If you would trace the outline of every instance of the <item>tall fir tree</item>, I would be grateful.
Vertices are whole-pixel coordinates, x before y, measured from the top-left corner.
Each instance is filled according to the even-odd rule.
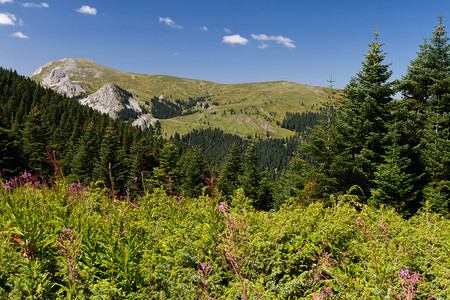
[[[153,137],[146,136],[139,139],[138,141],[134,142],[130,149],[130,173],[131,177],[143,177],[144,179],[148,179],[152,178],[153,174],[153,168],[157,167],[158,163],[157,159],[153,150],[153,144],[155,144]]]
[[[179,162],[181,154],[181,150],[179,146],[173,142],[169,142],[165,143],[160,152],[158,156],[159,158],[159,164],[154,170],[154,179],[153,186],[156,187],[165,186],[167,191],[170,193],[177,192],[180,185],[182,175],[182,171],[180,167]]]
[[[121,167],[121,162],[119,159],[118,155],[120,148],[120,141],[117,134],[116,129],[112,126],[108,126],[99,149],[99,155],[93,170],[93,178],[96,180],[102,181],[109,187],[113,186],[124,188],[120,183],[123,181],[123,173],[124,171]]]
[[[344,96],[337,115],[337,130],[342,137],[344,144],[342,148],[345,159],[348,163],[344,178],[339,178],[340,185],[348,190],[352,185],[357,185],[362,189],[366,196],[370,196],[370,190],[373,185],[374,174],[377,166],[383,161],[385,136],[387,135],[391,121],[391,105],[395,91],[393,85],[389,80],[392,74],[389,68],[389,64],[384,64],[385,54],[381,49],[384,43],[379,43],[379,33],[377,30],[373,41],[369,44],[369,50],[362,64],[362,68],[344,89]]]
[[[398,142],[401,133],[395,128],[393,128],[384,139],[390,144],[385,147],[386,151],[384,157],[384,161],[376,166],[376,170],[374,174],[373,186],[371,189],[371,196],[368,201],[368,204],[374,207],[378,207],[384,205],[395,209],[406,216],[410,216],[416,209],[415,203],[417,192],[414,188],[414,184],[416,180],[414,176],[406,171],[411,163],[410,159],[402,155],[408,149],[408,145],[401,146]]]
[[[193,197],[198,197],[202,194],[202,190],[207,184],[203,178],[202,179],[202,174],[207,175],[209,174],[208,166],[205,159],[200,150],[197,149],[193,151],[189,151],[180,159],[183,163],[183,182],[181,187],[186,196]]]
[[[448,214],[450,210],[450,185],[448,180],[450,164],[449,152],[450,146],[449,138],[450,118],[450,46],[442,15],[440,15],[432,37],[428,39],[424,39],[416,58],[411,62],[406,75],[400,80],[399,87],[403,96],[403,105],[408,112],[408,119],[413,121],[407,132],[408,141],[411,151],[408,156],[412,158],[411,173],[420,173],[421,180],[416,185],[416,189],[421,189],[423,204],[427,201],[437,211]]]
[[[87,128],[80,140],[74,156],[71,162],[71,171],[68,180],[72,182],[79,181],[84,184],[87,185],[92,178],[93,172],[98,155],[99,151],[99,140],[96,133],[93,123],[90,123]]]
[[[254,206],[257,204],[259,196],[259,190],[261,182],[261,175],[258,170],[258,161],[256,155],[255,146],[254,144],[250,144],[245,154],[245,162],[242,175],[239,177],[240,185],[244,191],[245,195],[251,199]]]
[[[301,203],[309,204],[309,200],[308,197],[305,197],[305,187],[307,184],[307,179],[305,178],[307,163],[297,154],[290,162],[287,167],[282,173],[277,183],[276,183],[274,195],[275,200],[273,205],[275,209],[279,209],[289,198],[293,198],[296,202]]]
[[[12,130],[6,129],[0,126],[0,171],[2,172],[2,176],[11,177],[19,172],[25,168],[25,165],[23,164],[22,145],[20,138],[17,133]]]
[[[220,170],[220,174],[218,180],[218,189],[221,190],[224,195],[233,195],[234,191],[239,187],[239,178],[242,174],[243,170],[243,167],[238,147],[236,143],[233,144],[226,159],[222,165]]]
[[[334,82],[331,77],[329,81],[329,87],[326,98],[323,102],[325,117],[319,124],[312,129],[308,137],[307,142],[301,145],[301,153],[303,153],[308,157],[307,161],[302,162],[299,157],[293,162],[285,176],[293,176],[295,172],[301,172],[300,178],[302,178],[304,187],[308,189],[308,194],[316,199],[327,201],[330,194],[340,190],[338,179],[347,176],[342,172],[349,169],[347,161],[342,157],[344,144],[342,140],[342,135],[339,134],[335,121],[337,108],[341,97],[333,87]]]
[[[46,175],[51,174],[47,160],[47,156],[46,151],[48,147],[49,135],[48,124],[44,120],[40,111],[37,107],[31,108],[31,110],[26,119],[23,131],[23,145],[24,153],[29,170],[37,173]]]

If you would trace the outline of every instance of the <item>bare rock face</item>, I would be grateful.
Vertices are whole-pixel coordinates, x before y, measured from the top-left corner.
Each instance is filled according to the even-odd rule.
[[[80,104],[87,105],[96,110],[109,115],[110,117],[115,119],[118,118],[118,114],[121,110],[126,109],[130,109],[136,112],[141,113],[142,109],[137,101],[132,98],[131,94],[124,90],[112,84],[108,83],[93,94],[88,96],[88,97],[80,100]]]
[[[149,115],[142,115],[132,123],[132,126],[137,126],[143,129],[146,128],[150,127],[157,119],[153,118]]]
[[[68,97],[72,97],[77,95],[81,93],[87,92],[77,84],[70,80],[68,72],[74,68],[75,64],[73,60],[66,59],[65,63],[62,67],[57,67],[50,72],[47,76],[43,77],[41,83],[45,86],[55,89],[58,93],[67,95]],[[38,69],[34,72],[33,76],[37,75],[41,73],[43,68],[47,66],[46,64]]]

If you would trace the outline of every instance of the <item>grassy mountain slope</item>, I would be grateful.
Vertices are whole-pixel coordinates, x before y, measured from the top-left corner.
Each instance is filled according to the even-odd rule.
[[[133,94],[133,98],[145,106],[152,97],[164,95],[164,98],[170,101],[181,100],[204,98],[209,107],[204,109],[199,105],[195,113],[170,119],[162,120],[164,135],[169,136],[177,132],[183,135],[195,128],[218,127],[227,132],[242,135],[256,134],[263,136],[268,134],[272,136],[281,137],[292,135],[291,131],[281,128],[277,123],[283,119],[286,112],[297,112],[317,110],[321,101],[325,98],[324,87],[315,87],[287,81],[264,82],[235,84],[221,84],[208,81],[182,78],[164,75],[153,75],[129,73],[105,67],[86,59],[64,59],[48,63],[36,71],[32,78],[40,83],[56,68],[61,68],[67,72],[71,81],[79,85],[91,95],[107,83],[112,83]]]

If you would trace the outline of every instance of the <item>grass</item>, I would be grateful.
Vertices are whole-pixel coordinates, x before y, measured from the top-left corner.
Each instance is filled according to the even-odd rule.
[[[298,112],[317,111],[321,103],[325,98],[325,88],[306,85],[287,81],[260,82],[236,84],[221,84],[208,81],[182,78],[164,75],[152,75],[129,73],[105,67],[86,59],[72,59],[55,61],[45,66],[40,73],[32,77],[35,81],[39,81],[56,67],[64,67],[70,65],[70,79],[78,84],[90,94],[95,92],[107,83],[112,83],[133,94],[134,98],[143,105],[153,97],[164,95],[165,99],[172,100],[186,100],[190,97],[195,98],[205,97],[210,105],[214,103],[219,104],[214,109],[202,110],[192,115],[162,121],[164,134],[169,137],[176,132],[184,134],[195,128],[218,127],[227,133],[232,133],[241,135],[256,134],[262,136],[268,133],[275,137],[286,137],[294,134],[292,132],[281,128],[276,122],[281,122],[287,112]]]

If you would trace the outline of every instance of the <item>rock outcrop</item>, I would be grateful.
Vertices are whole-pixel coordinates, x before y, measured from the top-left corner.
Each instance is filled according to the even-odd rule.
[[[69,71],[71,71],[75,68],[75,64],[73,60],[69,59],[65,59],[65,64],[57,67],[41,79],[41,83],[45,86],[55,89],[58,93],[67,95],[68,97],[72,97],[83,93],[87,92],[77,84],[73,82],[69,79]],[[35,76],[41,73],[42,71],[48,65],[44,65],[35,71],[32,76]]]
[[[153,124],[157,119],[151,117],[151,115],[142,115],[132,123],[133,126],[137,126],[143,129],[146,128],[150,127],[150,125],[154,125]]]
[[[130,109],[138,113],[142,113],[142,109],[137,101],[133,99],[131,94],[128,92],[115,85],[108,83],[93,94],[88,96],[88,97],[80,100],[80,104],[87,105],[96,110],[109,115],[110,117],[115,119],[118,118],[118,114],[121,110],[126,109]]]

